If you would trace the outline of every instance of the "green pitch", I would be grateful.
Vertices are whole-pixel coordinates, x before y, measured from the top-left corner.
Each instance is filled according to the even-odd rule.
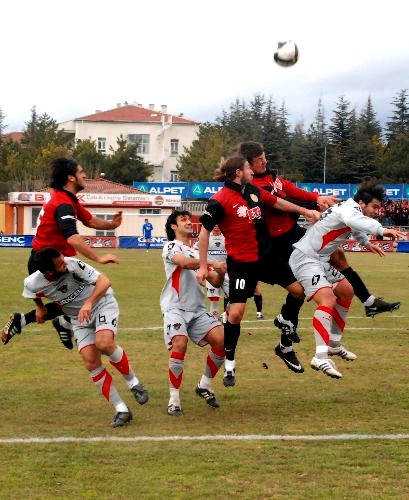
[[[265,321],[255,321],[255,303],[249,301],[237,356],[237,384],[235,388],[224,388],[219,374],[213,386],[221,406],[215,411],[193,393],[203,369],[207,350],[189,345],[181,394],[185,416],[175,419],[165,414],[168,399],[167,352],[163,342],[159,295],[165,279],[159,250],[121,250],[121,265],[99,266],[111,279],[121,310],[118,341],[127,352],[135,371],[150,393],[150,402],[142,407],[137,405],[119,374],[109,366],[119,391],[133,411],[134,419],[129,426],[114,430],[109,425],[115,410],[96,391],[77,352],[65,350],[50,324],[30,326],[6,346],[0,345],[0,498],[234,498],[405,498],[409,496],[407,465],[409,458],[409,439],[347,439],[357,435],[385,436],[409,433],[409,376],[408,355],[409,321],[408,256],[404,254],[389,255],[382,259],[374,255],[349,254],[349,259],[375,295],[403,302],[400,310],[370,319],[365,317],[362,304],[354,299],[344,339],[345,343],[359,357],[354,363],[335,359],[344,378],[336,381],[308,368],[315,348],[311,327],[312,305],[308,304],[301,311],[300,333],[303,341],[295,349],[305,368],[305,374],[294,374],[272,353],[279,332],[271,325],[284,297],[282,289],[263,286]],[[7,321],[9,312],[30,310],[32,304],[21,296],[28,250],[1,248],[0,268],[2,279],[0,299],[0,326]],[[302,436],[329,436],[347,434],[344,439],[320,440],[295,439]],[[186,437],[209,436],[200,440],[169,440],[169,436]],[[259,439],[263,436],[289,436],[292,440]],[[139,437],[158,437],[165,441],[139,441]],[[257,440],[238,440],[240,436],[258,435]],[[212,439],[216,436],[237,436],[235,440]],[[23,440],[37,437],[38,443]],[[125,441],[108,441],[119,436]],[[75,438],[66,442],[61,438]]]

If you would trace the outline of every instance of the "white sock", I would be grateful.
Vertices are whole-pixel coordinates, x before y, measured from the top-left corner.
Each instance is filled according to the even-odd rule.
[[[230,360],[226,359],[225,362],[225,370],[228,371],[234,371],[235,367],[235,360]]]
[[[180,393],[179,389],[171,388],[170,389],[170,395],[169,404],[175,404],[176,406],[180,406]]]
[[[375,298],[372,294],[364,303],[365,304],[363,305],[368,307],[373,305],[375,300]]]
[[[129,410],[125,403],[124,402],[120,402],[122,403],[119,403],[115,406],[116,412],[129,412]]]
[[[213,380],[204,375],[203,374],[199,383],[199,387],[205,389],[210,389],[211,385],[211,381]]]

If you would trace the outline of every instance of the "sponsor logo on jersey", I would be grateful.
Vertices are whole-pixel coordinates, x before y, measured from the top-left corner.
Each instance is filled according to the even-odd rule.
[[[252,193],[250,194],[250,198],[253,202],[257,203],[259,200],[258,196]]]
[[[63,305],[71,303],[73,301],[81,294],[85,287],[85,285],[80,285],[74,292],[67,297],[58,301],[58,304]]]
[[[248,209],[247,214],[250,221],[254,219],[262,217],[261,216],[261,210],[259,206],[255,207],[250,209]]]

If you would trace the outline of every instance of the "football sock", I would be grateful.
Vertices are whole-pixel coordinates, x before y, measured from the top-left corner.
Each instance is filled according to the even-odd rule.
[[[351,302],[343,300],[338,298],[332,315],[333,316],[333,320],[331,325],[330,344],[328,344],[332,347],[336,347],[340,345],[342,336],[344,330],[347,317]]]
[[[364,303],[364,306],[369,307],[373,305],[375,301],[375,296],[371,295]]]
[[[263,298],[263,296],[261,295],[254,295],[253,297],[256,307],[257,312],[262,312]]]
[[[169,368],[168,372],[170,389],[174,388],[175,389],[179,389],[181,385],[183,376],[184,364],[185,355],[181,353],[177,352],[171,352],[169,358]]]
[[[281,314],[285,320],[289,320],[293,324],[296,329],[298,325],[298,320],[299,312],[304,303],[304,299],[299,299],[290,294],[287,294],[286,300],[281,309]]]
[[[225,351],[219,351],[213,347],[212,347],[208,354],[206,361],[205,369],[201,379],[199,383],[199,387],[204,388],[210,388],[211,381],[216,375],[220,368],[224,362],[225,358]]]
[[[94,383],[105,398],[117,409],[118,405],[121,405],[122,402],[125,407],[125,410],[116,410],[119,411],[128,411],[127,407],[121,398],[118,392],[113,383],[112,376],[102,365],[101,366],[91,371],[90,374]]]
[[[124,350],[120,346],[116,346],[115,351],[109,356],[109,360],[112,365],[121,373],[125,380],[129,388],[131,388],[139,383],[139,381],[134,372],[129,362],[126,354]]]
[[[321,358],[328,358],[328,348],[330,337],[331,326],[333,313],[333,309],[326,306],[318,306],[314,313],[313,320],[313,328],[316,344],[316,357]]]
[[[240,323],[236,324],[230,323],[228,319],[224,326],[224,337],[226,357],[227,360],[235,360],[235,353],[237,345],[240,335]]]
[[[353,288],[355,294],[362,303],[363,303],[369,299],[371,295],[366,286],[358,274],[351,268],[353,267],[349,267],[341,271],[341,272],[347,279],[350,283]]]

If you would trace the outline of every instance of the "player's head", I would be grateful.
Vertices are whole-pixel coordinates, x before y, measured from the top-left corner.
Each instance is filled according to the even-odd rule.
[[[235,155],[230,157],[225,161],[221,164],[215,172],[215,179],[220,182],[228,181],[232,181],[242,185],[245,185],[251,182],[253,178],[253,172],[248,162],[244,157],[239,155]]]
[[[221,231],[218,225],[215,225],[212,231],[212,234],[215,236],[219,236],[221,233]]]
[[[165,226],[167,237],[170,242],[181,237],[188,237],[192,236],[193,230],[191,219],[191,213],[186,210],[174,210],[168,217]]]
[[[384,200],[385,194],[385,189],[383,185],[379,184],[377,180],[373,178],[373,180],[366,181],[360,185],[354,197],[354,201],[356,201],[361,207],[363,213],[367,216],[373,218],[377,216]]]
[[[238,150],[238,154],[244,157],[249,163],[254,173],[263,173],[266,169],[267,161],[265,155],[264,149],[262,144],[257,142],[251,141],[239,143]]]
[[[46,277],[50,277],[63,274],[66,272],[67,266],[64,260],[64,256],[56,249],[52,247],[45,247],[36,253],[34,258],[37,269]]]
[[[86,176],[81,166],[74,158],[61,157],[53,160],[51,165],[52,167],[50,187],[61,190],[70,186],[75,194],[85,188],[85,182]]]
[[[145,223],[148,223],[148,218],[145,218]]]

